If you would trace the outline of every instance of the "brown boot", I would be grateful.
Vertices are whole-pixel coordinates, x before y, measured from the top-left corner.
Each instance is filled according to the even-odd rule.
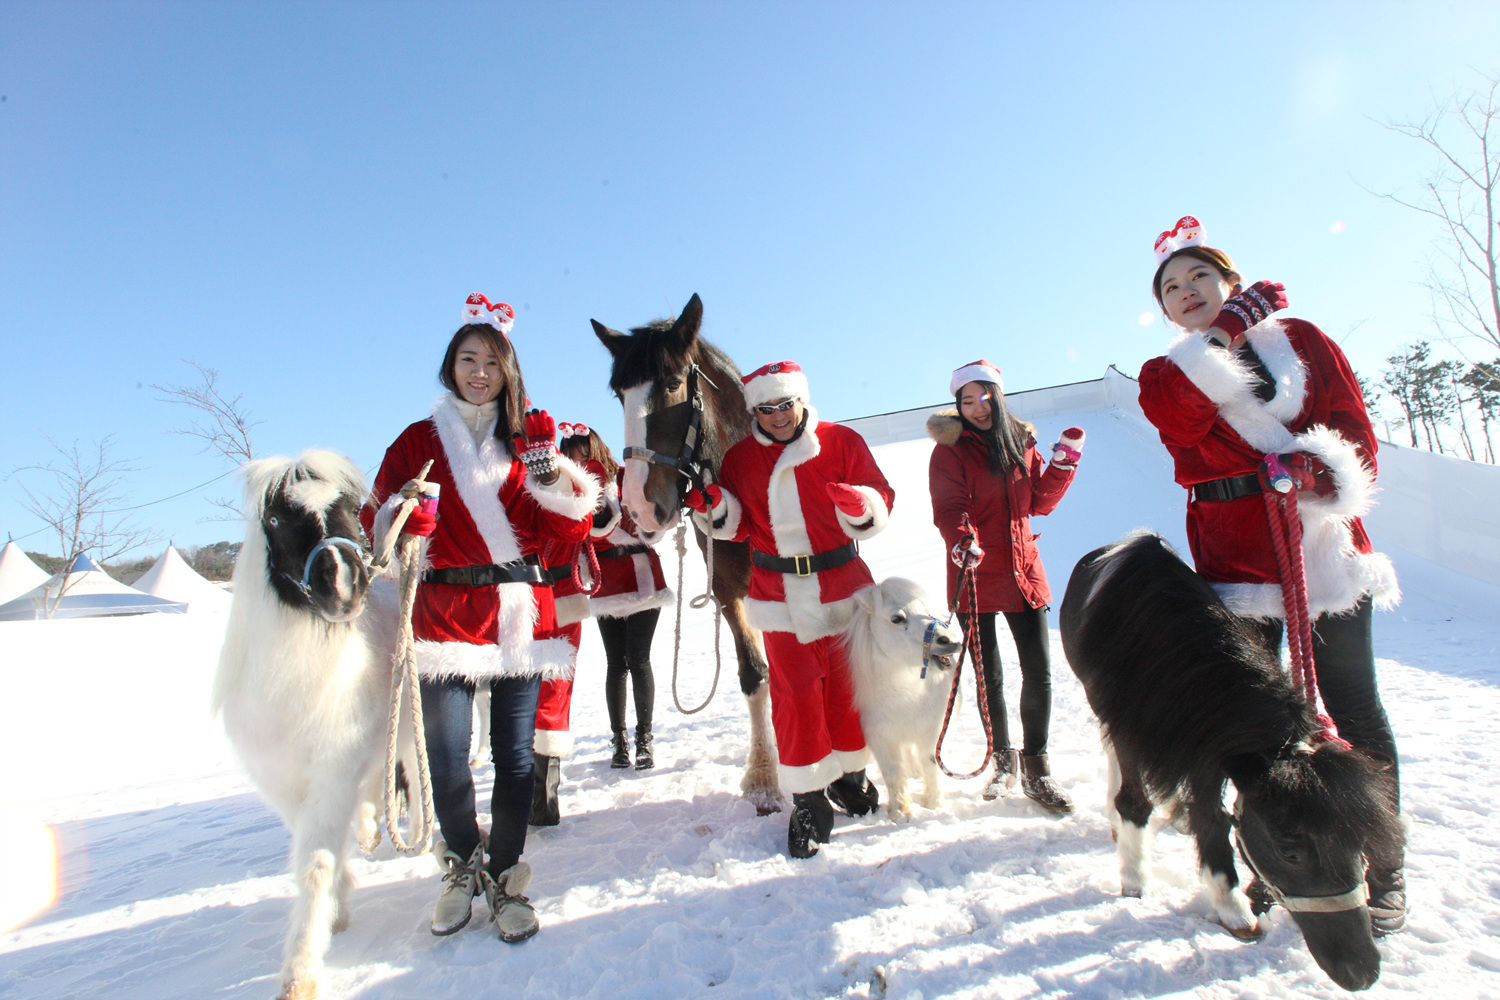
[[[1047,754],[1028,755],[1023,753],[1020,757],[1021,789],[1025,795],[1049,810],[1061,813],[1069,813],[1075,810],[1070,798],[1051,780]]]

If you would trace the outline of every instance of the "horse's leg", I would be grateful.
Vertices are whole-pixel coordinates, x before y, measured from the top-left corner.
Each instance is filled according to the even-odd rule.
[[[1115,804],[1115,800],[1121,788],[1122,782],[1119,763],[1109,740],[1101,734],[1101,746],[1107,762],[1107,787],[1105,805],[1105,811],[1110,823],[1112,840],[1118,843],[1120,828],[1120,816]]]
[[[1119,817],[1117,848],[1121,882],[1121,895],[1131,897],[1142,897],[1149,879],[1149,870],[1151,859],[1151,840],[1150,819],[1154,806],[1146,794],[1139,770],[1134,760],[1115,751],[1114,755],[1120,775],[1120,785],[1112,803]]]
[[[1232,829],[1230,818],[1223,807],[1223,785],[1221,781],[1204,783],[1189,790],[1186,805],[1187,823],[1196,843],[1200,862],[1200,877],[1207,896],[1224,927],[1237,937],[1246,940],[1256,940],[1263,935],[1248,898],[1238,884],[1230,838]]]
[[[281,977],[283,986],[278,1000],[305,1000],[316,995],[337,909],[336,897],[339,879],[346,877],[344,854],[357,799],[357,782],[348,774],[326,775],[318,774],[297,818],[293,834],[293,875],[299,889],[288,930]]]
[[[758,813],[764,815],[780,811],[784,802],[780,789],[773,743],[767,666],[760,634],[750,626],[745,616],[744,599],[748,591],[751,567],[748,543],[716,542],[714,550],[714,570],[713,591],[720,604],[734,640],[740,688],[746,699],[750,725],[750,744],[745,772],[741,784],[742,792],[756,807]],[[705,541],[699,533],[700,546]]]

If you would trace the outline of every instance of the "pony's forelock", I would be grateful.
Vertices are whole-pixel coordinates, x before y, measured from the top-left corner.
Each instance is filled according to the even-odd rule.
[[[295,461],[282,455],[247,463],[242,470],[246,514],[257,521],[263,514],[269,497],[282,490],[292,503],[311,513],[322,513],[346,493],[361,498],[368,492],[363,474],[347,457],[332,451],[314,449],[303,452]]]
[[[1376,857],[1398,856],[1405,839],[1404,831],[1394,800],[1390,767],[1360,751],[1328,741],[1310,752],[1300,751],[1272,762],[1265,779],[1285,802],[1287,817],[1294,826],[1335,841],[1352,850],[1359,850]],[[1372,772],[1387,780],[1369,780]]]

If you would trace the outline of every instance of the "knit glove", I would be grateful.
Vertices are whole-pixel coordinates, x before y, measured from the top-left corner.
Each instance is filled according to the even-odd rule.
[[[1074,426],[1063,431],[1059,439],[1052,447],[1051,464],[1063,471],[1073,471],[1081,457],[1081,451],[1085,438],[1085,432],[1082,428]]]
[[[556,427],[553,418],[544,410],[533,409],[526,412],[524,420],[524,434],[516,434],[513,439],[516,450],[532,476],[541,481],[550,482],[556,475],[558,454],[555,444]]]
[[[706,487],[707,497],[704,492],[693,486],[686,494],[683,501],[689,508],[700,513],[707,514],[721,502],[722,490],[716,485],[711,484]]]
[[[984,552],[978,543],[977,536],[965,536],[953,545],[950,551],[950,560],[961,569],[979,566],[984,557]]]
[[[869,505],[866,497],[853,486],[842,483],[831,482],[826,484],[827,493],[836,507],[851,520],[861,520],[869,514]]]
[[[1283,284],[1261,281],[1232,296],[1226,301],[1206,334],[1209,339],[1223,347],[1227,347],[1250,327],[1259,323],[1275,312],[1287,307],[1288,303]]]

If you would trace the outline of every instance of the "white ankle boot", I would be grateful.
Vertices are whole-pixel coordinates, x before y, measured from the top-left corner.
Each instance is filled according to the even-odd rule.
[[[528,899],[522,894],[531,881],[532,871],[527,862],[518,862],[495,878],[486,871],[481,871],[480,880],[500,937],[506,943],[518,943],[536,934],[539,928],[539,921]]]
[[[476,846],[470,858],[466,861],[450,850],[445,849],[438,860],[445,870],[442,880],[442,892],[433,912],[430,931],[436,936],[446,936],[463,928],[471,920],[473,899],[480,889],[478,880],[483,861],[483,844]]]

